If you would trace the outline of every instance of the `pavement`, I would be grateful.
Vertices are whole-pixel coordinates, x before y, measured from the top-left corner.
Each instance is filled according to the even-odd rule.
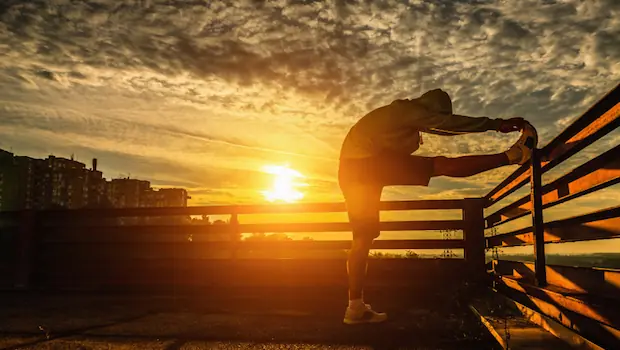
[[[370,349],[374,350],[403,349],[488,349],[494,342],[484,327],[458,298],[448,293],[427,293],[380,291],[366,294],[375,308],[388,312],[390,320],[384,324],[348,326],[341,323],[347,296],[340,291],[325,292],[304,290],[300,292],[264,292],[252,291],[211,294],[154,296],[149,295],[23,294],[0,294],[0,349],[160,349],[164,350],[217,349]]]

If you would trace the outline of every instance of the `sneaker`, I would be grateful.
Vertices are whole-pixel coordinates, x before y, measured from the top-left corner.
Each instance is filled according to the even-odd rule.
[[[519,164],[521,165],[527,162],[531,157],[532,152],[534,148],[536,148],[538,141],[538,136],[536,130],[531,124],[527,123],[525,127],[523,128],[521,137],[517,141],[509,150],[505,152],[509,159],[509,164]]]
[[[387,320],[387,313],[379,313],[373,310],[369,304],[364,304],[365,306],[358,309],[347,307],[343,323],[351,325],[355,324],[372,323],[378,323],[383,322]]]

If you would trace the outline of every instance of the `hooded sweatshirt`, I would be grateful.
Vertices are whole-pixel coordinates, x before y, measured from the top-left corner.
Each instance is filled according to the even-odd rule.
[[[498,130],[501,120],[484,117],[475,118],[453,114],[451,100],[448,94],[440,89],[434,89],[415,99],[394,100],[391,104],[375,109],[360,119],[349,131],[343,143],[340,155],[340,159],[357,159],[377,156],[383,154],[396,154],[409,155],[418,149],[420,144],[420,132],[442,135],[453,135],[494,130]]]

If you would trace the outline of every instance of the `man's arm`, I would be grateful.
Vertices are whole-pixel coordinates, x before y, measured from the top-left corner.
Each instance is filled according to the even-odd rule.
[[[453,135],[491,131],[498,131],[500,128],[502,123],[502,119],[491,119],[487,117],[472,117],[453,114],[433,113],[428,113],[422,118],[418,118],[421,130],[428,133],[448,136]]]
[[[433,112],[423,107],[408,101],[402,101],[399,106],[401,117],[407,119],[407,124],[415,127],[424,132],[446,136],[491,131],[499,131],[505,133],[519,130],[523,128],[525,121],[523,118],[500,119],[500,118],[493,119],[486,117],[472,117],[454,114]]]

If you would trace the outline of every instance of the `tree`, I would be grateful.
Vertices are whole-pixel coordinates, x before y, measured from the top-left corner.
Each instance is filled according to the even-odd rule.
[[[419,255],[413,251],[411,250],[407,250],[405,257],[411,259],[418,259],[419,257]]]
[[[243,240],[250,241],[291,241],[294,240],[284,233],[274,233],[267,235],[264,233],[252,233],[252,235],[248,237],[247,237]]]

